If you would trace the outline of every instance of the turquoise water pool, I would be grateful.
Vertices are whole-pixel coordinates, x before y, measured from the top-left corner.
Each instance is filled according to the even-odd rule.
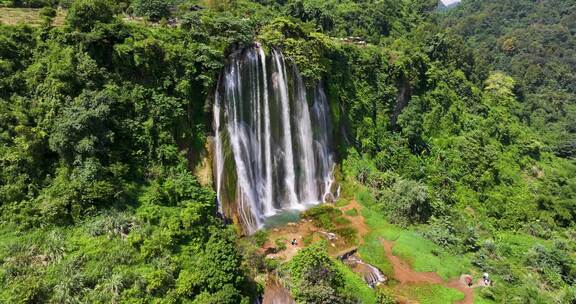
[[[284,226],[289,223],[294,222],[298,222],[300,219],[300,215],[301,211],[295,210],[283,210],[270,217],[266,218],[264,225],[264,229],[269,229],[277,227]]]

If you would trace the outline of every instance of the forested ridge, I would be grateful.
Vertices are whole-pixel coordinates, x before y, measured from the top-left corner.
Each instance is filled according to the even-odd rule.
[[[200,171],[210,171],[210,139],[213,135],[211,109],[219,76],[231,53],[259,42],[267,51],[278,49],[297,66],[308,88],[320,82],[328,95],[337,155],[336,176],[342,187],[342,196],[357,199],[365,209],[368,222],[410,233],[433,250],[421,254],[451,275],[460,270],[491,273],[495,286],[478,290],[474,303],[573,303],[576,299],[576,50],[576,4],[569,0],[470,1],[445,12],[436,12],[437,2],[429,0],[236,0],[30,1],[0,1],[3,6],[67,8],[65,25],[53,26],[54,9],[43,8],[41,27],[0,25],[0,292],[0,303],[252,303],[264,290],[263,276],[276,272],[299,303],[394,303],[394,293],[369,290],[363,295],[340,265],[327,256],[321,243],[309,246],[286,265],[263,257],[258,250],[266,234],[244,237],[230,219],[221,219],[211,178]],[[379,265],[370,245],[379,241],[367,239],[363,249]]]
[[[538,132],[541,138],[559,157],[573,157],[575,144],[574,131],[575,114],[573,108],[576,93],[575,82],[576,57],[575,50],[576,15],[573,4],[565,1],[546,1],[535,4],[531,1],[501,2],[484,3],[480,1],[468,1],[458,10],[451,11],[449,16],[443,19],[444,26],[460,35],[469,42],[471,47],[480,49],[479,60],[491,64],[492,68],[503,71],[514,77],[517,85],[515,94],[523,105],[522,113],[517,113],[520,119]]]

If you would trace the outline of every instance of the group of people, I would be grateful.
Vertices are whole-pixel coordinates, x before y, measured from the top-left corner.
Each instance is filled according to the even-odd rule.
[[[485,286],[491,286],[492,284],[491,280],[488,273],[484,271],[483,276],[483,282]],[[466,276],[465,279],[465,281],[468,287],[472,287],[474,282],[473,283],[473,278],[470,276]]]

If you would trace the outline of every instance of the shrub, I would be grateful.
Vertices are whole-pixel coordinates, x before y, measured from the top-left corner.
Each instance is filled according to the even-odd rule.
[[[235,8],[237,5],[237,1],[235,0],[207,0],[206,2],[209,8],[219,11],[223,11]]]
[[[387,211],[389,220],[394,223],[405,226],[417,223],[423,223],[427,221],[431,214],[431,209],[430,200],[427,187],[419,182],[410,180],[398,180],[391,188],[386,190],[383,196],[384,202],[381,207],[386,211]]]
[[[398,303],[394,297],[387,291],[383,289],[378,289],[377,292],[377,298],[376,303],[379,304],[394,304]]]
[[[292,293],[299,303],[348,303],[350,302],[343,293],[344,283],[344,279],[343,274],[339,271],[334,262],[328,255],[325,242],[320,242],[300,250],[287,266],[289,277],[289,283]]]
[[[280,238],[275,240],[275,244],[277,252],[281,251],[286,250],[287,246],[286,245],[286,239],[284,238]]]
[[[527,253],[525,263],[527,265],[532,267],[541,274],[547,283],[556,287],[561,286],[563,280],[568,284],[573,284],[576,280],[576,264],[573,260],[569,258],[569,254],[564,250],[565,246],[563,243],[556,243],[552,249],[549,249],[541,245],[536,245]]]
[[[134,13],[139,16],[143,16],[152,21],[158,21],[163,18],[169,17],[170,13],[171,2],[163,0],[136,0],[133,4]]]
[[[350,224],[350,222],[347,218],[340,216],[334,219],[334,223],[338,225],[346,225]]]
[[[280,265],[280,261],[279,261],[276,259],[269,258],[265,258],[264,260],[266,269],[269,272],[271,272],[277,269]]]
[[[342,227],[344,228],[339,228],[335,230],[335,233],[339,235],[343,238],[348,242],[354,243],[357,239],[357,231],[355,228],[351,227]]]
[[[43,7],[39,12],[40,16],[44,17],[45,18],[54,18],[57,14],[55,9],[51,7]]]
[[[253,238],[255,242],[255,243],[258,247],[262,247],[266,242],[268,239],[268,233],[264,230],[259,230],[254,234]]]
[[[455,229],[448,218],[437,218],[433,217],[428,228],[424,233],[424,236],[440,246],[447,248],[455,245],[460,241],[455,234]]]
[[[358,210],[355,208],[354,208],[347,210],[345,213],[346,215],[351,216],[357,216],[358,214]]]
[[[72,5],[68,13],[66,20],[67,24],[73,28],[83,31],[89,31],[98,23],[108,23],[112,21],[114,17],[113,5],[108,0],[77,0]]]
[[[331,206],[327,205],[320,205],[307,210],[301,215],[305,218],[313,219],[315,225],[322,228],[329,230],[334,229],[335,226],[333,222],[335,218],[342,215],[342,211],[336,209]]]

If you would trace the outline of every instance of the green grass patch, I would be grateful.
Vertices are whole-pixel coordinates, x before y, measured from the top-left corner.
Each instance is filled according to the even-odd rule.
[[[451,303],[464,299],[464,294],[456,289],[448,288],[439,285],[429,284],[418,284],[417,285],[413,285],[401,289],[401,294],[411,299],[417,300],[421,304],[442,304]]]
[[[351,222],[347,218],[340,216],[334,219],[334,223],[337,225],[341,225],[341,226],[345,225],[349,225]]]
[[[281,251],[286,250],[287,246],[287,244],[286,246],[287,239],[283,237],[276,239],[274,243],[277,251]]]
[[[551,245],[549,241],[538,239],[533,236],[526,234],[505,231],[497,234],[496,239],[501,246],[505,246],[504,250],[507,256],[516,258],[520,260],[524,258],[525,253],[531,249],[537,244],[544,245],[542,246],[548,247]]]
[[[370,207],[375,205],[375,201],[371,193],[366,189],[361,187],[360,186],[355,195],[356,200],[362,204],[363,206]]]
[[[444,279],[447,279],[460,276],[463,273],[467,273],[468,269],[463,262],[467,260],[463,257],[459,257],[451,255],[435,244],[412,231],[406,231],[399,236],[393,249],[393,254],[402,258],[410,262],[414,270],[420,272],[427,272],[431,271],[436,272]]]
[[[12,242],[17,240],[18,238],[17,233],[15,227],[7,225],[4,225],[0,226],[0,242],[1,246],[0,249],[1,249]],[[0,250],[1,254],[2,250]]]
[[[343,207],[348,205],[350,201],[346,199],[342,198],[340,198],[335,202],[335,206],[338,207]]]
[[[345,239],[347,243],[354,244],[358,243],[357,242],[357,231],[355,228],[351,227],[343,227],[334,230],[335,233]]]
[[[316,235],[313,233],[311,233],[309,234],[305,236],[304,235],[303,241],[302,241],[305,246],[307,246],[311,245],[314,239],[314,235]]]
[[[360,303],[367,304],[376,304],[376,295],[374,291],[365,283],[363,279],[344,264],[340,261],[336,261],[335,265],[338,271],[343,274],[345,284],[344,288],[346,293],[350,295],[359,299]]]
[[[496,302],[490,299],[489,299],[482,297],[482,293],[483,289],[479,288],[476,288],[474,291],[474,304],[496,304]]]
[[[336,218],[341,217],[342,211],[326,204],[322,204],[309,209],[302,213],[302,217],[313,220],[314,224],[319,227],[324,229],[331,230],[335,228],[335,222]]]
[[[393,268],[386,256],[382,245],[380,239],[380,234],[373,232],[367,235],[364,240],[364,243],[358,248],[358,252],[360,256],[365,262],[370,264],[379,269],[385,274],[389,277],[393,277]]]
[[[346,211],[345,212],[346,215],[355,217],[356,216],[358,215],[358,210],[355,208],[351,209],[350,209]]]

